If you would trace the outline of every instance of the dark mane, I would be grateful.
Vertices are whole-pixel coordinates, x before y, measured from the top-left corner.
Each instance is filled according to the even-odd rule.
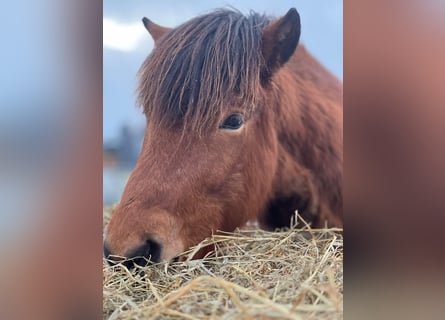
[[[139,72],[138,102],[143,108],[148,117],[169,126],[184,124],[197,131],[215,125],[221,118],[225,110],[234,105],[239,106],[245,112],[250,112],[254,108],[260,89],[260,72],[264,63],[261,51],[262,30],[270,21],[265,16],[252,12],[246,16],[236,10],[222,9],[194,18],[169,32],[159,41],[151,54],[143,64]]]

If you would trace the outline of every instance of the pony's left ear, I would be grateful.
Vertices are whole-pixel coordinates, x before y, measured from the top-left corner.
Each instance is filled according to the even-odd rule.
[[[165,34],[172,30],[171,28],[164,27],[157,24],[145,17],[143,17],[142,20],[144,26],[148,32],[149,32],[153,39],[155,43]]]
[[[291,8],[286,15],[272,23],[264,29],[262,39],[262,51],[265,61],[265,65],[261,73],[262,80],[268,80],[273,74],[277,70],[285,63],[287,62],[294,52],[298,44],[301,32],[300,17],[296,9],[295,8]]]

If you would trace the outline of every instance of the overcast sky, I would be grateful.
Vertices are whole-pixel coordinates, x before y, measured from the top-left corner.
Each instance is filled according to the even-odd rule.
[[[266,0],[222,1],[218,0],[214,1],[196,0],[185,1],[173,0],[154,1],[142,0],[127,1],[117,0],[105,0],[103,10],[104,80],[103,133],[105,141],[113,139],[117,136],[120,127],[125,123],[135,127],[143,127],[145,123],[144,117],[135,104],[136,74],[140,66],[153,47],[153,42],[142,24],[141,19],[144,15],[159,24],[170,27],[176,26],[197,15],[212,9],[231,6],[245,13],[252,10],[278,17],[285,14],[292,6],[300,12],[302,27],[301,42],[329,69],[342,80],[343,76],[343,6],[341,0],[288,0],[274,1]]]

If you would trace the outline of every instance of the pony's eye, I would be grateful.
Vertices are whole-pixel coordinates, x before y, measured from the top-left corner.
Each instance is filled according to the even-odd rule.
[[[239,113],[234,113],[236,114],[232,114],[223,121],[219,128],[221,129],[232,130],[236,130],[240,128],[244,125],[245,121],[244,122],[244,117],[243,115]]]

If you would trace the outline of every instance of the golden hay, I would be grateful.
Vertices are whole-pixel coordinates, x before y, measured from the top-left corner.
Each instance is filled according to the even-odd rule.
[[[103,314],[105,319],[294,319],[341,319],[343,315],[343,238],[338,229],[315,230],[301,225],[301,220],[298,226],[278,232],[269,232],[257,229],[243,230],[214,236],[198,245],[197,249],[210,243],[214,243],[217,249],[215,253],[203,259],[158,264],[138,269],[131,272],[120,265],[110,267],[104,263]],[[108,222],[112,208],[104,211],[104,227]]]

